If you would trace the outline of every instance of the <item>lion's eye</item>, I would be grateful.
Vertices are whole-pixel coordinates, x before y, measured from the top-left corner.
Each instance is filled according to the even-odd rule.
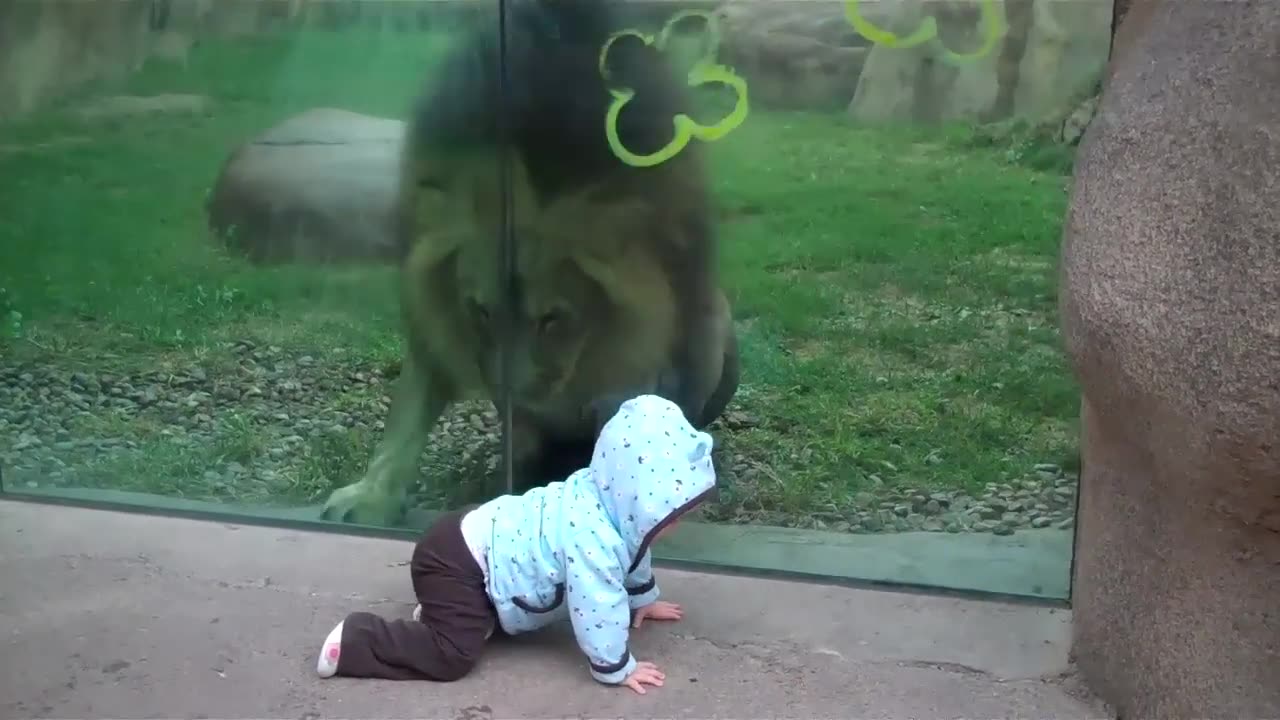
[[[563,319],[563,313],[559,310],[553,310],[541,316],[539,320],[539,332],[544,333],[550,332],[556,329]]]

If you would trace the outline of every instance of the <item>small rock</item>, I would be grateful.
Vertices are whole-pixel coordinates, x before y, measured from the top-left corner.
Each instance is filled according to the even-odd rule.
[[[1011,525],[1006,523],[1002,523],[997,525],[992,531],[995,535],[1005,536],[1014,534],[1014,527]]]
[[[19,436],[18,440],[13,447],[14,450],[19,451],[39,446],[42,444],[39,437],[28,434],[24,434]]]
[[[742,411],[729,411],[724,414],[724,422],[727,427],[732,430],[743,430],[753,428],[759,426],[759,419]]]
[[[1037,529],[1049,527],[1052,523],[1052,519],[1045,516],[1041,516],[1031,519],[1031,525],[1032,527]]]

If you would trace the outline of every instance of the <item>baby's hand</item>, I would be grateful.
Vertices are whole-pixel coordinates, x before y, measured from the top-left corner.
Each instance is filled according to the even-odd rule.
[[[639,628],[644,620],[648,618],[659,620],[677,621],[682,619],[683,615],[682,609],[678,604],[664,601],[655,601],[655,602],[637,609],[634,614],[633,623],[633,628]]]
[[[647,693],[643,686],[647,684],[659,687],[663,685],[665,676],[653,663],[640,661],[634,671],[624,680],[624,684],[639,694]]]

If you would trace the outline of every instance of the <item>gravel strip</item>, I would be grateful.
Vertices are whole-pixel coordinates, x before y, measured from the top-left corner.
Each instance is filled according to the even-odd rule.
[[[103,487],[178,495],[188,498],[273,504],[320,501],[334,488],[358,478],[384,422],[393,371],[334,357],[320,358],[242,341],[231,348],[231,360],[214,365],[189,362],[179,368],[96,373],[73,371],[52,363],[16,365],[0,360],[0,461],[6,484],[19,487]],[[977,498],[959,491],[859,493],[852,507],[797,516],[725,506],[706,507],[699,515],[714,522],[755,523],[855,533],[914,531],[1012,533],[1023,528],[1071,528],[1074,516],[1076,476],[1044,463],[1017,481],[989,484]],[[498,428],[495,412],[482,402],[457,406],[440,421],[422,465],[424,475],[439,480],[418,484],[415,501],[430,508],[483,500],[488,474],[497,466]],[[747,482],[769,471],[733,453],[733,433],[756,424],[751,415],[732,409],[710,430],[721,439],[717,460],[724,483]],[[462,486],[446,492],[439,487]]]

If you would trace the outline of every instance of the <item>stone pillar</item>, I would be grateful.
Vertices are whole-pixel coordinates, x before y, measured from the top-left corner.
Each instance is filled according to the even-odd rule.
[[[1113,63],[1100,107],[1080,146],[1063,247],[1061,309],[1065,342],[1082,390],[1082,473],[1074,593],[1074,654],[1083,678],[1127,720],[1163,718],[1280,718],[1280,1],[1135,0],[1117,34]]]

